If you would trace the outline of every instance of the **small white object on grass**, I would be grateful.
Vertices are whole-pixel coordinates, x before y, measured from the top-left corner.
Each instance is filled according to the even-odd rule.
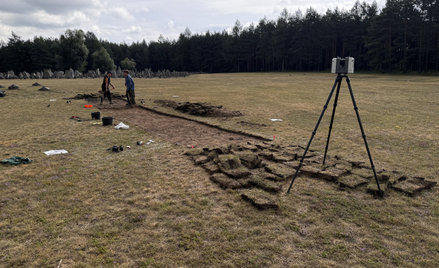
[[[49,156],[49,155],[64,154],[65,154],[69,152],[63,149],[61,150],[55,150],[45,151],[44,153]]]
[[[121,122],[113,128],[118,129],[129,129],[129,126],[124,124]]]
[[[276,122],[280,122],[283,120],[281,119],[270,119],[271,121]]]

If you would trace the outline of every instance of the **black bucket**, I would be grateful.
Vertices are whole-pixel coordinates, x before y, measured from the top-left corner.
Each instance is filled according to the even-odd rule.
[[[103,117],[102,120],[104,126],[109,125],[113,125],[113,117]]]
[[[100,118],[100,112],[95,112],[91,113],[92,120],[93,119],[99,120]]]

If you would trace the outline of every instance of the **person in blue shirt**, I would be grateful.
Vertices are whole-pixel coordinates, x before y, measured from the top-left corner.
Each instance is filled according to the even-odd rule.
[[[123,74],[125,78],[126,93],[128,101],[127,105],[134,105],[136,104],[135,99],[135,87],[134,82],[132,78],[129,74],[129,71],[124,69]]]

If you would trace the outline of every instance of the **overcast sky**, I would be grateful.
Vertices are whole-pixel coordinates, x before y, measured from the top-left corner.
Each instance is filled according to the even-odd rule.
[[[125,42],[129,44],[136,41],[157,41],[160,35],[171,40],[177,40],[179,35],[188,27],[193,34],[206,32],[208,30],[212,32],[221,32],[234,26],[237,19],[246,27],[252,22],[256,23],[265,17],[270,20],[276,20],[285,7],[291,14],[300,9],[304,15],[309,6],[313,8],[322,15],[328,10],[342,9],[349,10],[353,7],[355,0],[338,0],[334,1],[322,0],[212,0],[208,1],[196,0],[176,0],[172,1],[164,0],[128,0],[122,1],[108,0],[0,0],[0,40],[7,41],[12,31],[25,40],[38,36],[58,38],[67,29],[81,29],[85,32],[92,31],[98,38],[117,43]],[[380,10],[384,5],[386,0],[376,0]],[[374,0],[364,0],[371,4]]]

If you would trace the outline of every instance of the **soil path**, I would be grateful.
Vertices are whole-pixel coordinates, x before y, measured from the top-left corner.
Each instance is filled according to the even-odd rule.
[[[242,133],[237,133],[224,130],[214,126],[210,126],[203,123],[193,121],[186,119],[159,113],[155,111],[146,109],[142,107],[131,107],[127,106],[125,101],[116,99],[110,105],[106,99],[103,105],[99,105],[99,101],[88,100],[101,110],[107,111],[112,114],[115,119],[113,123],[117,124],[121,121],[128,125],[133,124],[145,130],[146,131],[178,145],[190,148],[193,146],[198,148],[224,145],[233,143],[240,144],[250,141],[262,141],[267,139],[260,138]]]

